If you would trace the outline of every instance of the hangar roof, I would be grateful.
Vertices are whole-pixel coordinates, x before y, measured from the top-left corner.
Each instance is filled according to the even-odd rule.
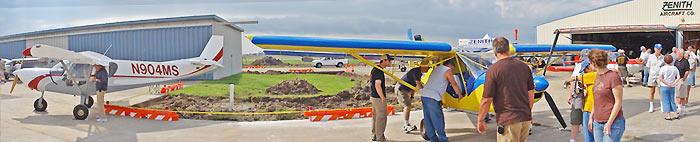
[[[87,29],[105,27],[128,25],[142,24],[151,23],[168,22],[181,21],[198,20],[213,19],[220,22],[229,22],[224,19],[218,16],[214,15],[198,15],[194,16],[175,17],[165,18],[150,19],[142,20],[126,21],[98,24],[88,25],[72,27],[52,29],[24,33],[2,36],[0,36],[0,39],[13,38],[15,37],[26,36],[41,34],[57,32],[69,31]],[[226,24],[230,27],[242,32],[245,30],[233,24]]]

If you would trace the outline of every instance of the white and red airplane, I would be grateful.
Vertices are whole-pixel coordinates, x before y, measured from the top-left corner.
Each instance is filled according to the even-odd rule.
[[[45,91],[69,94],[80,96],[80,101],[78,105],[74,107],[73,114],[76,119],[83,120],[87,118],[89,113],[88,109],[92,106],[94,101],[90,96],[96,94],[95,82],[91,82],[90,78],[93,74],[94,65],[103,65],[109,74],[108,85],[107,92],[111,92],[135,88],[167,82],[202,75],[223,66],[219,62],[223,55],[223,36],[213,35],[209,40],[199,57],[161,62],[136,61],[126,60],[114,60],[101,54],[90,51],[76,52],[71,51],[61,48],[39,44],[27,49],[21,53],[25,56],[29,56],[41,58],[47,58],[61,61],[52,68],[31,68],[21,69],[14,72],[15,80],[12,86],[10,93],[13,91],[18,79],[23,81],[30,89],[38,91],[42,93],[41,97],[34,101],[34,107],[36,111],[45,111],[47,107],[47,102],[43,97]]]

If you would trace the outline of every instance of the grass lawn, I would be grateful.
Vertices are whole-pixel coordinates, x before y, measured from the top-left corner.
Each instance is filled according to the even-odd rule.
[[[351,88],[355,84],[359,82],[355,81],[351,81],[347,78],[334,75],[316,74],[285,74],[277,75],[255,74],[240,73],[236,75],[231,76],[218,80],[214,80],[206,81],[202,83],[186,87],[182,89],[168,93],[169,94],[178,94],[182,93],[194,95],[207,96],[217,96],[228,97],[229,93],[229,84],[235,84],[235,98],[259,97],[263,96],[272,97],[310,97],[322,95],[333,95],[343,90]],[[275,85],[285,80],[293,80],[297,78],[306,80],[323,92],[313,95],[271,95],[265,94],[265,89]]]

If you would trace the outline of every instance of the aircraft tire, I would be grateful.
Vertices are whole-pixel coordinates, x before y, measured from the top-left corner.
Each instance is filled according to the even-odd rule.
[[[405,66],[400,69],[402,73],[403,72],[406,72],[407,68]]]
[[[35,111],[41,112],[44,112],[45,111],[47,107],[47,103],[44,99],[40,98],[39,98],[34,101],[34,106],[33,104]]]
[[[320,63],[318,63],[314,66],[317,68],[322,68],[322,64]]]
[[[94,104],[94,99],[90,96],[88,96],[87,101],[85,104],[87,108],[91,108]]]
[[[77,105],[74,107],[73,114],[76,120],[84,120],[88,117],[89,113],[88,107],[83,104],[79,104],[81,105]]]
[[[336,67],[340,68],[344,65],[342,64],[344,63],[340,62],[338,63],[337,63]]]
[[[425,123],[424,119],[421,119],[420,125],[419,129],[421,137],[425,140],[429,140],[427,136],[427,133],[425,129],[426,129],[425,126],[424,122]]]

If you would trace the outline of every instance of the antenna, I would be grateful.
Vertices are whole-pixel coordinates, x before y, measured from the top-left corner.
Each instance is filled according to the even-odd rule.
[[[106,56],[106,53],[111,49],[112,45],[111,43],[110,45],[107,49],[107,50],[102,54]]]

